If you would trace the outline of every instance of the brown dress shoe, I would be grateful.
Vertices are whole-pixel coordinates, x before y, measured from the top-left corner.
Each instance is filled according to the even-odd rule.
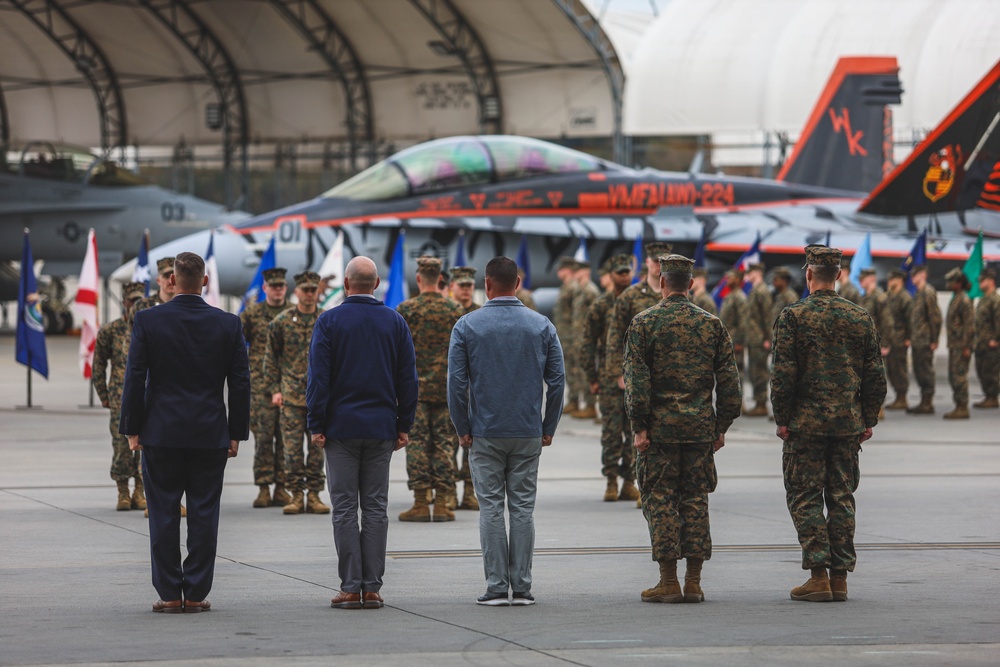
[[[362,609],[361,593],[350,593],[342,591],[339,591],[337,595],[331,599],[331,607],[338,609]]]
[[[362,607],[366,609],[375,609],[384,607],[384,600],[378,592],[372,592],[363,592],[362,597]]]
[[[160,613],[180,613],[184,612],[182,600],[165,601],[159,600],[152,605],[152,611]]]
[[[206,612],[211,610],[211,604],[207,599],[199,602],[189,600],[185,600],[184,607],[184,613],[199,613],[204,611]]]

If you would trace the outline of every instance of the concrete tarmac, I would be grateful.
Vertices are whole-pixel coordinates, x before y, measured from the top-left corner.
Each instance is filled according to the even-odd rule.
[[[917,417],[890,413],[863,449],[858,504],[858,569],[850,578],[850,600],[844,603],[791,602],[788,591],[807,578],[784,501],[780,444],[768,419],[739,418],[717,458],[719,485],[710,502],[715,553],[704,569],[705,604],[644,605],[638,593],[658,580],[645,523],[633,502],[602,503],[598,425],[566,417],[541,462],[533,591],[539,603],[531,607],[479,608],[473,600],[485,590],[475,513],[460,511],[454,524],[406,524],[395,519],[410,503],[402,452],[394,456],[391,475],[389,549],[382,610],[341,611],[328,606],[339,584],[329,516],[284,516],[278,508],[253,509],[252,442],[245,443],[227,471],[212,612],[195,615],[160,615],[149,611],[157,597],[150,583],[148,529],[141,512],[116,512],[107,411],[87,407],[87,384],[79,377],[76,338],[49,338],[50,379],[33,378],[35,411],[14,408],[25,403],[25,368],[14,363],[13,336],[4,334],[0,344],[0,665],[152,663],[163,665],[329,665],[376,661],[393,665],[821,665],[995,665],[1000,663],[1000,615],[996,601],[1000,556],[996,511],[1000,503],[1000,411],[975,410],[970,421],[946,422],[940,417],[950,406],[943,356],[938,361],[937,415]],[[981,398],[973,376],[972,400]]]

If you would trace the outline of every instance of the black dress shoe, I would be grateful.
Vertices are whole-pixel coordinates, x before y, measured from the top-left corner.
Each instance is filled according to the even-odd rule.
[[[480,605],[491,606],[508,606],[510,603],[506,592],[502,593],[495,593],[487,591],[485,594],[478,597],[476,602]]]
[[[517,606],[526,606],[535,604],[535,600],[533,596],[530,592],[514,592],[512,596],[511,604]]]

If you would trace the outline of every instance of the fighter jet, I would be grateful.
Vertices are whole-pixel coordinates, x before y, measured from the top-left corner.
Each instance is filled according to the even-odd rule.
[[[464,235],[469,263],[480,268],[494,255],[515,253],[523,233],[530,238],[533,287],[556,286],[555,265],[560,255],[573,254],[582,238],[589,244],[589,255],[596,265],[614,253],[630,250],[636,236],[684,242],[701,237],[702,216],[749,206],[761,207],[781,203],[856,201],[881,178],[885,163],[885,106],[899,102],[901,92],[895,58],[847,58],[839,62],[820,98],[793,155],[777,180],[634,169],[543,141],[513,136],[461,136],[431,141],[401,151],[312,200],[231,225],[215,236],[215,250],[222,292],[239,295],[246,290],[265,247],[276,235],[277,263],[295,272],[318,268],[338,229],[345,230],[345,255],[371,255],[386,270],[398,235],[405,232],[408,277],[413,259],[423,254],[452,258],[460,235]],[[157,257],[207,248],[206,232],[168,244],[152,252]]]

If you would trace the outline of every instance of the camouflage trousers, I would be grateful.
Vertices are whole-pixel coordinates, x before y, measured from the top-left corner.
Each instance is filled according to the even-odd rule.
[[[119,433],[120,409],[111,409],[109,428],[112,438],[113,454],[110,472],[111,479],[117,482],[126,481],[130,478],[137,478],[141,475],[140,458],[140,452],[130,450],[127,437]]]
[[[762,344],[755,343],[748,348],[748,357],[747,374],[752,387],[755,404],[762,405],[766,404],[770,372],[768,364],[769,351],[763,348]]]
[[[711,557],[711,541],[708,506],[708,495],[716,489],[717,479],[712,443],[654,443],[647,450],[636,454],[636,473],[643,513],[648,525],[652,547],[652,557],[654,561],[692,557],[707,560]]]
[[[935,388],[935,375],[933,363],[934,353],[928,346],[914,346],[912,350],[912,362],[914,375],[917,383],[919,385],[922,397],[933,397]]]
[[[907,352],[908,348],[902,345],[895,345],[890,348],[889,354],[884,358],[887,378],[891,386],[897,394],[906,396],[909,386],[909,376],[907,366]]]
[[[323,449],[313,444],[307,430],[307,408],[284,404],[280,409],[280,425],[281,437],[284,444],[285,466],[285,486],[292,491],[322,491],[325,485],[324,458]],[[303,454],[303,443],[305,439],[307,454],[304,461]]]
[[[619,476],[627,480],[634,480],[635,450],[631,440],[631,434],[627,427],[624,403],[624,391],[619,388],[616,379],[601,380],[600,391],[602,470],[602,476]]]
[[[783,444],[783,473],[787,504],[802,550],[802,568],[824,567],[854,571],[856,560],[854,545],[855,525],[855,504],[854,493],[860,481],[858,436],[813,436],[794,432]]]
[[[406,464],[409,489],[450,488],[455,484],[455,473],[454,444],[456,436],[446,403],[419,401],[417,407],[414,422],[409,434],[410,441],[406,448]]]
[[[472,484],[471,471],[469,461],[469,448],[464,448],[460,447],[458,437],[454,436],[452,440],[453,444],[453,462],[456,472],[456,482],[461,481],[466,484]]]
[[[1000,349],[993,349],[987,347],[975,350],[975,362],[976,372],[984,395],[988,398],[997,398],[1000,394]]]
[[[255,485],[276,484],[283,485],[285,481],[284,450],[280,427],[280,407],[272,405],[271,395],[261,394],[255,396],[251,411],[251,430],[254,434],[255,446],[253,467],[254,481]]]
[[[952,389],[954,403],[957,405],[967,405],[969,398],[968,376],[969,372],[970,359],[962,356],[962,349],[952,348],[948,348],[948,368],[949,382]]]
[[[586,407],[594,407],[597,398],[591,393],[582,364],[580,345],[574,342],[571,338],[567,337],[566,343],[563,347],[564,351],[564,366],[566,370],[566,383],[569,393],[568,408],[575,409],[579,406],[581,400]]]

